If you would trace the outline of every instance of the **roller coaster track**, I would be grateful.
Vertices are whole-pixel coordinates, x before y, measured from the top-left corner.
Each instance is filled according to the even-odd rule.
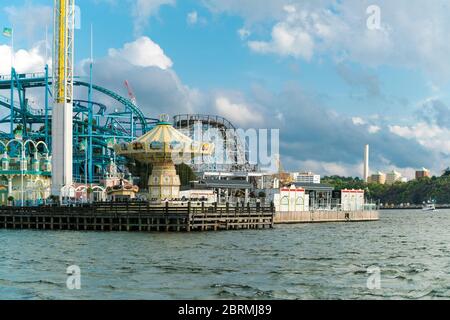
[[[92,88],[97,91],[117,101],[127,108],[130,109],[141,124],[143,133],[147,132],[149,128],[149,124],[148,120],[156,120],[151,118],[146,118],[141,109],[128,99],[106,88],[97,85],[93,85]],[[18,81],[23,88],[27,88],[46,87],[46,79],[44,74],[36,73],[31,74],[18,74]],[[9,76],[0,76],[0,90],[11,90],[11,80]],[[74,80],[74,86],[90,87],[90,83],[79,80]],[[0,105],[10,108],[10,100],[1,96],[0,101]],[[16,104],[14,104],[14,111],[23,115],[23,110]],[[47,84],[51,85],[51,79],[50,77]],[[35,116],[31,111],[28,115]]]
[[[175,129],[183,130],[187,129],[187,133],[188,135],[195,123],[200,122],[203,128],[204,124],[209,128],[217,128],[224,142],[228,146],[230,153],[229,155],[236,163],[228,167],[224,166],[223,169],[227,171],[256,171],[256,166],[249,164],[249,155],[247,151],[249,149],[247,141],[242,139],[237,133],[237,128],[227,119],[221,116],[204,114],[181,114],[173,116],[173,121]],[[245,164],[239,163],[240,160],[244,160]],[[231,142],[231,146],[227,144]]]
[[[11,100],[5,97],[0,95],[0,105],[6,107],[6,108],[10,108],[11,104]],[[22,113],[20,106],[16,103],[15,102],[13,107],[15,112],[20,113]],[[31,113],[32,115],[32,112]]]
[[[223,127],[226,129],[231,129],[236,130],[236,127],[227,119],[223,117],[215,115],[197,114],[179,114],[181,115],[176,115],[173,117],[175,126],[177,127],[181,127],[184,120],[185,122],[189,121],[193,122],[198,121],[205,123],[209,123],[217,125],[219,127]]]

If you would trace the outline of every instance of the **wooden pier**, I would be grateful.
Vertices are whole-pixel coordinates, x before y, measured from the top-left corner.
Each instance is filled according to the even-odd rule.
[[[158,232],[177,232],[208,231],[273,228],[274,222],[274,207],[227,205],[223,206],[185,203],[180,205],[152,205],[148,203],[140,202],[119,203],[114,202],[96,203],[88,206],[66,207],[57,206],[25,207],[0,207],[0,229],[23,229],[56,230],[101,231]]]
[[[308,223],[315,223],[338,222],[358,222],[379,221],[379,212],[375,210],[369,211],[328,211],[286,212],[278,212],[275,214],[274,221],[275,224],[285,224]]]

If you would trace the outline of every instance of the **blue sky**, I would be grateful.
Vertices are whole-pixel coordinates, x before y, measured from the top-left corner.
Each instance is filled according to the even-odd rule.
[[[436,174],[446,167],[450,153],[450,145],[445,137],[450,131],[449,87],[450,71],[450,46],[446,37],[450,30],[450,23],[447,18],[450,11],[446,1],[437,0],[430,4],[425,1],[378,1],[381,12],[381,25],[374,31],[366,26],[369,1],[295,0],[266,0],[264,6],[257,0],[77,0],[81,11],[81,29],[76,32],[76,56],[78,74],[86,72],[83,61],[89,57],[90,25],[94,26],[95,81],[125,94],[122,83],[125,78],[129,80],[147,115],[156,117],[160,113],[207,112],[228,117],[240,127],[281,128],[283,164],[290,169],[312,170],[324,174],[360,175],[362,150],[365,143],[372,144],[372,170],[397,170],[411,177],[415,168],[428,167]],[[45,37],[45,24],[51,25],[51,0],[3,0],[0,9],[0,24],[14,27],[16,31],[16,50],[25,50],[33,63],[22,63],[24,71],[38,71],[42,66],[43,49],[39,44]],[[0,37],[0,71],[8,70],[8,39]]]

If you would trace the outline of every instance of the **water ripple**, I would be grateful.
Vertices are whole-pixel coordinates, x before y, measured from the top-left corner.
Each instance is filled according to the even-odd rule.
[[[432,217],[419,211],[382,211],[380,222],[351,224],[343,223],[277,226],[275,230],[255,230],[208,233],[113,233],[17,230],[0,230],[0,299],[264,299],[450,299],[450,262],[448,258],[450,251],[450,211],[442,210]],[[66,267],[76,264],[81,267],[82,289],[76,292],[66,289]],[[369,267],[379,267],[381,288],[370,290],[367,285]]]

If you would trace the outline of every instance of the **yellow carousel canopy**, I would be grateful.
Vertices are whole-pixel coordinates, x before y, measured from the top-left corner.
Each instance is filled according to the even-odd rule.
[[[149,163],[157,161],[177,160],[182,159],[188,160],[194,157],[204,155],[211,155],[214,149],[214,145],[210,143],[194,141],[174,128],[171,123],[164,121],[160,121],[152,130],[130,143],[123,143],[115,145],[114,148],[117,154],[127,156],[135,159],[141,162]]]

